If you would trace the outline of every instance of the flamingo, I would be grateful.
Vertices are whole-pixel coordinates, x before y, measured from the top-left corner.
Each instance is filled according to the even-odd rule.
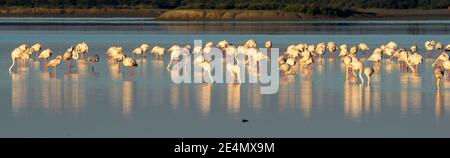
[[[440,42],[437,42],[435,45],[435,50],[439,51],[442,50],[443,46],[444,45]]]
[[[74,50],[74,46],[70,46],[72,47],[69,47],[65,53],[63,55],[63,60],[66,64],[67,66],[67,62],[70,61],[70,63],[68,65],[69,72],[71,69],[72,57],[72,53]]]
[[[44,63],[46,64],[48,60],[51,56],[53,52],[52,51],[52,50],[48,48],[44,50],[39,54],[38,58],[41,59],[45,59],[45,62]]]
[[[448,61],[450,59],[448,54],[446,52],[442,52],[435,60],[432,65],[434,68],[438,67],[442,67],[442,64],[444,61]]]
[[[350,66],[351,68],[352,57],[348,56],[345,56],[343,59],[343,63],[345,64],[346,68],[346,80],[348,80],[348,75],[349,77],[348,73]]]
[[[379,70],[379,63],[382,59],[382,50],[380,48],[376,48],[372,54],[368,59],[369,61],[373,61],[374,63],[374,68],[375,72],[378,72]]]
[[[21,54],[23,54],[23,50],[19,47],[17,48],[15,48],[11,53],[12,64],[9,68],[9,74],[12,74],[12,68],[13,68],[15,64],[15,60],[19,58],[20,58]]]
[[[286,54],[287,56],[288,57],[297,58],[300,54],[301,50],[298,48],[296,47],[298,46],[293,45],[293,46],[288,47],[287,51],[283,54]]]
[[[327,43],[327,48],[330,54],[330,58],[334,59],[334,54],[336,50],[337,46],[335,42],[331,42]]]
[[[87,62],[88,64],[92,66],[91,69],[92,73],[94,70],[94,65],[92,64],[99,62],[99,55],[95,54],[92,56],[88,57]]]
[[[184,59],[189,58],[190,54],[190,49],[191,49],[190,45],[187,45],[183,48],[177,45],[175,45],[168,49],[168,51],[172,53],[170,53],[170,58],[169,63],[167,67],[167,70],[170,71],[170,69],[169,69],[171,65],[174,60],[180,60],[180,58],[182,55]],[[185,64],[187,64],[188,60],[185,60]]]
[[[257,44],[256,46],[256,41],[252,39],[249,39],[249,40],[245,42],[244,46],[247,48],[256,48]]]
[[[395,49],[392,48],[394,47],[389,47],[385,45],[381,45],[380,49],[381,48],[383,52],[383,53],[387,55],[390,59],[390,62],[392,62],[392,59],[395,55]]]
[[[203,53],[206,54],[207,54],[211,53],[214,47],[213,43],[211,42],[209,42],[205,44],[205,46],[202,50]]]
[[[288,46],[288,50],[295,49],[300,52],[301,52],[305,51],[308,47],[308,45],[303,43],[300,43],[296,45],[292,45],[290,49]]]
[[[370,50],[370,49],[367,44],[363,43],[359,43],[358,47],[360,51],[364,54],[366,54],[364,53]]]
[[[29,53],[33,51],[31,50],[33,49],[29,48],[22,52],[19,57],[20,61],[25,61],[23,62],[29,61],[29,60],[31,53]]]
[[[436,80],[437,78],[436,85],[438,90],[440,89],[441,79],[442,79],[444,75],[444,70],[442,68],[438,68],[436,69],[435,70],[435,74]]]
[[[416,73],[414,68],[413,68],[411,63],[410,62],[411,55],[409,55],[407,51],[403,48],[402,48],[398,50],[398,63],[402,62],[406,64],[414,73]],[[422,59],[419,59],[419,56],[415,56],[413,60],[418,63],[415,64],[420,64],[421,62],[422,61],[418,61],[416,60],[420,60]],[[420,55],[420,58],[422,57]]]
[[[202,47],[200,46],[194,46],[193,52],[191,52],[195,55],[200,55],[204,52],[202,52]]]
[[[424,44],[425,49],[427,54],[427,57],[430,57],[430,53],[434,48],[435,43],[433,39],[432,41],[426,41]]]
[[[315,49],[316,54],[318,54],[320,59],[321,59],[321,63],[323,63],[323,55],[325,52],[326,48],[325,43],[319,43],[316,47],[316,51]]]
[[[120,47],[113,46],[109,48],[106,53],[108,57],[112,58],[113,57],[118,55],[119,54],[123,54],[123,49],[124,48]]]
[[[362,83],[363,84],[364,84],[364,80],[362,76],[362,72],[364,67],[363,63],[358,60],[352,60],[351,64],[350,65],[351,69],[352,68],[353,75],[354,75],[356,79],[356,75],[355,70],[359,70],[359,77]],[[358,81],[357,79],[356,82]]]
[[[88,52],[89,48],[87,44],[88,43],[83,42],[82,43],[78,43],[75,47],[76,52],[77,54],[80,53],[81,57],[80,59],[83,60],[84,58],[84,54],[86,54]]]
[[[142,48],[140,47],[135,48],[132,52],[133,56],[136,55],[137,55],[139,59],[140,57],[144,52]]]
[[[389,42],[385,45],[386,47],[391,49],[396,50],[398,45],[395,43],[395,42],[391,41]]]
[[[231,74],[234,75],[235,79],[235,81],[236,79],[238,83],[242,83],[240,76],[240,68],[239,63],[235,64],[228,64],[228,67]]]
[[[343,57],[349,55],[350,53],[348,50],[348,46],[345,44],[341,45],[339,47],[340,50],[339,57]]]
[[[205,60],[206,59],[202,56],[197,57],[194,61],[194,64],[199,65],[202,69],[203,70],[207,72],[208,74],[209,80],[210,78],[211,83],[214,82],[214,81],[211,74],[211,67],[209,63],[209,61]]]
[[[354,47],[351,47],[350,51],[350,55],[355,56],[356,56],[357,52],[357,50],[356,46],[352,46]]]
[[[26,44],[21,44],[21,46],[20,44],[18,48],[23,51],[27,50],[28,49],[28,45]]]
[[[144,58],[146,58],[146,54],[149,48],[149,45],[144,43],[145,44],[141,44],[140,47],[142,51],[143,55],[144,53]]]
[[[125,58],[123,58],[122,62],[123,66],[131,68],[130,69],[130,76],[133,76],[133,71],[134,67],[137,67],[138,66],[137,62],[133,58],[125,56]]]
[[[56,68],[59,64],[60,66],[61,60],[64,58],[60,55],[59,55],[54,59],[50,60],[46,65],[48,67],[53,67],[53,71],[52,69],[53,73],[57,74],[56,73]]]
[[[448,72],[449,69],[450,71],[450,62],[449,58],[450,59],[448,55],[446,54],[448,53],[442,52],[435,60],[432,65],[434,68],[446,70]]]
[[[286,61],[284,62],[290,66],[292,66],[296,65],[296,61],[295,58],[289,57],[288,57]],[[304,61],[306,61],[310,58],[306,59],[304,59]],[[304,57],[306,58],[306,56]]]
[[[162,56],[165,52],[165,48],[163,48],[159,46],[156,46],[152,48],[151,53],[155,55],[155,60],[158,60],[158,57]]]
[[[281,55],[283,56],[280,56],[278,60],[279,60],[280,67],[279,65],[280,72],[281,71],[285,72],[283,73],[285,78],[287,78],[287,75],[291,74],[295,74],[291,71],[291,68],[294,64],[295,66],[295,59],[291,57],[287,59],[285,55]]]
[[[250,64],[255,64],[257,68],[257,72],[259,72],[259,62],[262,60],[267,60],[268,58],[267,56],[260,52],[255,48],[249,48],[247,51],[247,56],[248,54],[249,58],[246,62],[246,63],[250,61],[252,63]]]
[[[217,45],[217,47],[223,50],[224,49],[230,45],[230,43],[226,40],[222,40],[224,41],[220,41]]]
[[[423,57],[419,54],[415,52],[413,54],[408,57],[408,61],[412,68],[413,67],[414,67],[413,72],[416,73],[418,68],[419,63],[420,64],[422,64],[423,60]]]
[[[35,56],[35,60],[38,60],[38,53],[36,53],[42,49],[42,45],[40,43],[36,43],[32,45],[31,48],[32,51],[30,51],[30,55],[33,53],[37,54]]]
[[[123,53],[118,53],[120,54],[117,54],[111,57],[110,60],[115,63],[119,65],[120,67],[120,64],[119,63],[123,61],[126,57]]]
[[[225,51],[226,55],[234,58],[238,64],[243,63],[242,61],[241,63],[237,57],[238,55],[238,50],[235,46],[231,45],[229,46],[226,48],[225,47]]]
[[[310,70],[310,67],[313,62],[314,64],[314,61],[312,57],[313,55],[309,52],[307,50],[307,54],[306,52],[299,61],[300,65],[301,69],[302,68],[306,65],[308,66],[308,70]]]
[[[364,69],[364,73],[368,80],[368,86],[370,86],[371,80],[371,76],[373,75],[374,71],[375,70],[371,67],[367,67]]]

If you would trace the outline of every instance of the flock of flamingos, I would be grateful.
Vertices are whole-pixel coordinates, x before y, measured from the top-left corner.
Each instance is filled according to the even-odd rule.
[[[391,62],[395,57],[402,69],[410,70],[416,74],[418,65],[423,63],[423,56],[418,52],[418,48],[415,44],[408,48],[399,48],[395,42],[391,41],[374,49],[367,61],[374,62],[372,67],[366,66],[357,56],[358,52],[365,53],[371,50],[366,43],[360,43],[356,46],[349,46],[345,44],[338,45],[334,42],[311,44],[302,43],[289,45],[286,51],[280,55],[278,61],[280,70],[284,76],[295,75],[299,69],[305,69],[310,70],[310,66],[316,62],[323,62],[323,57],[327,51],[331,59],[337,54],[346,67],[346,81],[351,74],[356,82],[360,80],[364,85],[363,71],[368,81],[370,87],[370,78],[372,74],[378,72],[380,61],[384,58],[389,58]],[[168,71],[173,61],[178,61],[183,58],[190,57],[192,54],[199,55],[193,62],[200,66],[205,72],[209,73],[209,77],[212,81],[210,60],[202,56],[212,52],[213,48],[217,48],[223,52],[224,56],[229,56],[234,57],[235,61],[228,70],[235,75],[237,82],[241,82],[239,76],[240,68],[240,64],[257,64],[263,60],[269,60],[270,52],[266,54],[259,51],[255,40],[250,39],[241,45],[236,46],[225,40],[219,42],[215,45],[211,42],[206,43],[205,46],[195,46],[192,50],[190,45],[182,46],[174,45],[168,49],[159,46],[155,46],[149,51],[149,44],[142,44],[131,52],[133,56],[138,56],[138,58],[146,58],[147,54],[153,54],[157,60],[162,58],[166,51],[170,54],[170,61],[167,67]],[[31,56],[35,53],[35,60],[45,60],[44,65],[46,70],[51,67],[54,73],[63,60],[70,70],[73,61],[85,62],[93,67],[93,64],[99,62],[99,55],[95,54],[85,59],[84,56],[89,50],[88,43],[82,42],[68,48],[64,54],[58,55],[51,60],[53,52],[50,48],[42,50],[43,46],[38,42],[30,47],[26,44],[22,44],[13,50],[11,54],[12,64],[9,69],[9,73],[11,74],[16,61],[20,64],[29,61]],[[427,57],[434,50],[439,52],[440,54],[435,60],[432,65],[435,69],[435,76],[437,80],[437,89],[440,89],[440,82],[444,75],[445,71],[450,69],[450,60],[447,52],[450,52],[450,43],[444,47],[443,43],[432,40],[424,43]],[[125,54],[122,47],[114,46],[109,48],[106,52],[110,64],[121,64],[125,67],[130,68],[131,76],[133,72],[133,68],[138,66],[135,59]],[[265,41],[265,48],[272,48],[272,41]],[[237,55],[245,55],[244,61],[238,61]],[[355,74],[359,71],[359,75]]]

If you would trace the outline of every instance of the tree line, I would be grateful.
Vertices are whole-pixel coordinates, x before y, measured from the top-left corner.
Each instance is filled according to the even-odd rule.
[[[3,6],[38,7],[61,8],[86,8],[109,7],[143,7],[165,9],[237,9],[260,10],[283,10],[291,12],[297,12],[316,15],[331,15],[344,16],[351,15],[355,9],[374,8],[399,9],[435,9],[448,8],[450,5],[450,0],[344,0],[346,1],[340,0],[0,0],[0,5]]]

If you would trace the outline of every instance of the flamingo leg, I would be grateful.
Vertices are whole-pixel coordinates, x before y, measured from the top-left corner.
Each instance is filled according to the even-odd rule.
[[[437,82],[436,83],[438,91],[440,88],[440,80],[442,79],[438,78],[437,77]]]
[[[130,75],[132,78],[134,74],[134,70],[132,66],[130,69]]]
[[[350,67],[346,66],[346,80],[348,80],[349,74],[348,75],[349,68]]]

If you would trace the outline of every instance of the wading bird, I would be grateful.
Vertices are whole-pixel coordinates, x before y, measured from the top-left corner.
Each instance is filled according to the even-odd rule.
[[[79,59],[84,60],[84,55],[89,51],[89,47],[88,47],[87,43],[83,42],[82,43],[78,43],[75,47],[76,52],[78,55],[78,52],[81,56],[81,58]]]
[[[364,74],[365,74],[368,80],[368,86],[370,86],[371,80],[371,76],[373,75],[374,71],[374,69],[370,67],[366,67],[364,70]]]
[[[137,62],[133,59],[133,58],[125,56],[125,57],[122,61],[123,66],[131,68],[130,69],[130,76],[133,76],[134,72],[133,68],[138,66]]]
[[[69,47],[65,53],[63,55],[63,60],[66,64],[67,67],[70,73],[71,68],[72,60],[73,55],[72,57],[72,53],[74,50],[74,46],[70,46],[72,47]],[[76,60],[75,58],[74,60]],[[70,63],[67,63],[68,62]]]
[[[29,52],[31,56],[32,53],[35,53],[36,54],[35,57],[36,62],[38,59],[38,52],[42,49],[42,45],[40,43],[36,43],[32,45],[31,50],[33,50]]]
[[[364,53],[370,50],[370,49],[367,44],[363,43],[359,43],[358,47],[360,51],[364,54],[366,54]]]
[[[20,58],[20,56],[24,53],[24,49],[25,49],[27,48],[23,48],[17,47],[19,48],[15,48],[11,53],[11,56],[12,64],[9,68],[9,74],[12,74],[12,68],[13,68],[15,64],[15,60]]]
[[[50,50],[49,48],[44,50],[39,54],[38,58],[41,59],[45,59],[45,60],[44,64],[47,65],[47,62],[50,57],[51,57],[52,53],[53,53],[51,49]]]
[[[60,55],[59,55],[54,59],[50,60],[46,65],[48,67],[53,67],[52,69],[53,73],[56,73],[56,68],[59,64],[60,66],[61,60],[64,58]]]
[[[442,79],[444,75],[444,70],[442,68],[438,68],[436,69],[435,70],[435,75],[437,82],[436,80],[436,85],[438,90],[440,89],[441,79]]]
[[[162,56],[165,52],[165,48],[163,48],[159,46],[154,46],[151,51],[151,53],[155,55],[155,60],[158,60],[158,57],[161,57],[162,59]]]
[[[91,70],[93,73],[94,69],[94,65],[92,64],[99,62],[99,55],[95,54],[92,56],[88,57],[87,61],[88,65],[92,66],[91,67]]]

